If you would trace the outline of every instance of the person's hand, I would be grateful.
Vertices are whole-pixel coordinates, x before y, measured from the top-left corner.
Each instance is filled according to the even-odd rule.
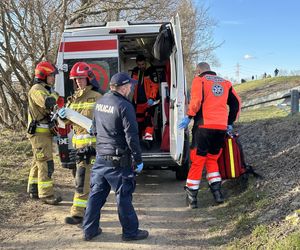
[[[139,164],[138,164],[135,169],[136,174],[137,173],[141,173],[141,172],[143,169],[143,162]]]
[[[150,98],[149,100],[148,98],[147,104],[150,106],[152,106],[154,102],[154,100]]]
[[[233,125],[228,125],[227,127],[227,131],[226,131],[228,134],[232,134],[233,132]]]
[[[178,126],[179,129],[183,129],[187,128],[191,120],[190,118],[186,116],[187,117],[184,117],[181,121]]]
[[[91,135],[95,134],[94,133],[94,130],[92,125],[91,127],[87,129],[87,132]]]
[[[58,116],[62,119],[65,119],[66,117],[66,111],[64,107],[63,106],[60,110],[59,108],[58,114],[57,112]]]

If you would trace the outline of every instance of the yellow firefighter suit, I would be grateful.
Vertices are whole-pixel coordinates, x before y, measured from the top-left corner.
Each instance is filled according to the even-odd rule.
[[[95,136],[91,136],[85,129],[78,125],[73,124],[74,134],[72,141],[74,147],[77,151],[77,166],[75,178],[75,192],[73,202],[71,209],[71,216],[79,217],[83,217],[86,206],[90,188],[90,171],[94,161],[95,157],[91,155],[91,150],[93,150],[96,144],[96,140]],[[68,102],[66,106],[91,119],[93,118],[93,112],[95,104],[97,99],[101,97],[101,94],[91,89],[94,87],[92,85],[88,85],[83,89],[78,89],[73,95],[68,98]]]
[[[50,131],[49,127],[50,115],[51,110],[47,106],[47,100],[50,97],[58,98],[58,94],[52,90],[45,82],[39,82],[32,86],[28,93],[28,98],[29,104],[28,111],[28,131],[31,130],[31,132],[27,134],[32,146],[33,154],[33,164],[30,170],[27,193],[28,192],[32,198],[45,198],[54,196],[52,175],[54,171],[54,165],[52,151],[52,142],[53,136]]]

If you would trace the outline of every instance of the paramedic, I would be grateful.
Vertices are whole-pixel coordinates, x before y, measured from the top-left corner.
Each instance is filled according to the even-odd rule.
[[[177,127],[182,128],[187,128],[189,123],[192,118],[194,119],[194,125],[192,131],[193,138],[190,152],[191,166],[188,175],[185,188],[187,195],[188,205],[192,208],[197,208],[197,195],[202,175],[203,166],[206,166],[207,178],[211,191],[217,203],[222,203],[224,200],[221,190],[221,178],[218,167],[217,161],[221,153],[224,142],[226,130],[232,130],[232,126],[238,115],[241,106],[240,99],[230,82],[216,75],[210,68],[209,63],[202,62],[197,65],[197,75],[192,82],[191,91],[191,98],[186,116]],[[227,110],[227,104],[229,107],[229,114]]]
[[[155,108],[152,106],[154,102],[158,97],[159,88],[157,71],[151,66],[147,67],[146,59],[144,55],[138,55],[136,58],[137,67],[134,68],[132,72],[132,79],[138,80],[138,84],[135,86],[133,98],[133,102],[135,106],[136,110],[136,115],[139,128],[139,134],[144,142],[149,142],[153,141],[153,136],[154,130],[153,123],[153,119]]]
[[[135,172],[139,173],[143,170],[143,165],[138,135],[138,127],[133,106],[127,98],[130,94],[132,86],[136,81],[130,78],[128,74],[121,72],[112,76],[110,83],[110,87],[111,91],[107,93],[101,98],[96,103],[94,114],[94,131],[97,135],[96,150],[97,153],[96,160],[91,172],[91,189],[83,222],[84,240],[90,240],[101,233],[103,231],[99,227],[100,211],[106,201],[111,189],[115,192],[118,209],[119,218],[122,228],[122,237],[123,241],[140,240],[148,237],[148,231],[139,229],[139,222],[136,213],[132,204],[132,195],[135,189]],[[133,157],[134,164],[131,162]],[[135,171],[132,167],[136,166]]]
[[[94,160],[95,162],[95,151],[96,139],[94,135],[90,135],[88,131],[80,126],[73,123],[74,134],[72,140],[73,147],[75,148],[77,153],[75,181],[75,192],[73,200],[73,204],[70,210],[71,216],[65,218],[65,223],[70,224],[78,224],[82,223],[83,217],[87,202],[89,192],[90,176],[90,171]],[[70,72],[70,79],[73,79],[75,88],[75,93],[69,97],[66,106],[72,109],[90,119],[93,119],[93,112],[96,101],[102,95],[98,92],[99,86],[95,78],[91,68],[86,62],[76,62]],[[64,108],[61,108],[58,113],[61,119],[66,119],[66,112]]]
[[[48,61],[45,61],[38,63],[35,69],[35,74],[34,83],[28,93],[28,122],[27,135],[32,146],[34,160],[30,170],[27,191],[32,199],[40,199],[44,203],[52,205],[56,205],[63,199],[59,196],[55,196],[54,193],[52,175],[54,171],[54,166],[52,144],[53,135],[51,132],[51,114],[58,98],[58,94],[52,90],[55,80],[55,76],[57,72],[56,68]]]

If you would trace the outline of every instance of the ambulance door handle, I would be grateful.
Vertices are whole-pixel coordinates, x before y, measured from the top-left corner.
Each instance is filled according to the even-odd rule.
[[[169,105],[170,109],[174,109],[176,99],[170,99],[170,104]]]

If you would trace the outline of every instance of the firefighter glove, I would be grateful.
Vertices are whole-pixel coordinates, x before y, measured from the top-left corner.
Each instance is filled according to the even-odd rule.
[[[186,116],[187,117],[184,117],[181,121],[178,126],[179,129],[183,129],[187,128],[191,120],[190,118]]]
[[[66,117],[66,111],[64,107],[63,107],[58,111],[58,115],[61,119],[65,119]]]
[[[143,169],[143,162],[139,164],[138,164],[135,169],[136,174],[137,173],[141,173],[141,172]]]

